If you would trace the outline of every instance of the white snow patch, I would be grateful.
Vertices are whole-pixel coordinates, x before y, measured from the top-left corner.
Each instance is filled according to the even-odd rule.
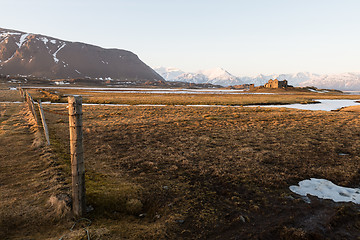
[[[44,41],[45,46],[49,41],[46,37],[41,37],[40,39],[43,43]]]
[[[1,33],[0,34],[0,38],[5,38],[3,40],[7,39],[9,36],[14,35],[21,35],[21,33],[7,32],[3,32]]]
[[[74,70],[79,74],[80,74],[82,73],[77,70]]]
[[[6,63],[9,61],[15,56],[16,52],[14,52],[14,53],[10,58],[3,62]]]
[[[50,40],[50,43],[55,44],[56,44],[56,40]]]
[[[20,49],[21,47],[22,46],[26,39],[30,34],[28,33],[26,34],[21,35],[19,42],[20,43],[16,43]]]
[[[291,186],[289,187],[291,191],[302,196],[309,194],[313,196],[317,196],[318,198],[334,200],[332,201],[336,202],[352,202],[360,205],[360,188],[351,188],[343,187],[336,185],[329,180],[312,178],[309,180],[304,180],[299,182],[299,186]]]
[[[56,81],[55,84],[58,85],[67,85],[71,83],[68,82],[60,81]]]
[[[64,47],[66,46],[66,43],[65,43],[60,47],[59,48],[53,55],[54,61],[56,63],[60,62],[59,61],[59,60],[56,56],[59,51]]]
[[[312,92],[321,93],[326,93],[330,91],[325,90],[316,90],[309,88],[308,90]]]

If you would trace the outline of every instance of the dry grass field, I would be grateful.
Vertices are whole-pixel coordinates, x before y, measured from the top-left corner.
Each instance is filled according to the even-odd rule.
[[[335,92],[318,94],[320,93],[293,91],[272,91],[271,94],[263,94],[260,92],[254,92],[250,94],[176,94],[172,93],[160,94],[153,94],[141,92],[142,91],[129,93],[125,91],[102,91],[78,89],[29,89],[29,91],[34,98],[40,98],[47,101],[58,102],[67,102],[67,95],[71,95],[74,94],[83,96],[83,101],[87,103],[101,103],[128,104],[132,105],[145,104],[183,105],[248,105],[271,104],[313,103],[315,99],[359,99],[359,96],[353,95],[346,95]]]
[[[358,188],[360,180],[359,162],[360,158],[360,123],[359,112],[354,110],[333,112],[237,107],[198,107],[176,106],[155,107],[147,106],[84,106],[84,140],[87,196],[87,204],[94,208],[85,216],[93,222],[88,229],[92,239],[357,239],[360,234],[360,206],[350,203],[338,203],[309,196],[311,202],[291,192],[288,187],[311,177],[328,179],[339,185]],[[84,96],[85,101],[136,104],[163,103],[171,105],[184,104],[202,104],[241,105],[253,98],[253,102],[277,102],[283,98],[290,102],[296,98],[301,101],[323,98],[323,94],[298,95],[204,96],[117,94],[118,95]],[[54,113],[66,113],[66,105],[44,105],[46,113],[51,139],[51,153],[55,156],[57,167],[53,171],[63,178],[54,192],[61,190],[62,194],[69,194],[70,169],[68,121],[67,116]],[[8,230],[6,235],[0,236],[5,239],[54,239],[86,239],[85,231],[81,229],[70,232],[74,219],[67,215],[42,224],[48,228],[41,235],[29,227],[37,213],[17,223],[16,228],[8,226],[7,215],[0,211],[1,228]],[[26,194],[15,202],[19,209],[26,208],[23,204],[32,203],[40,209],[44,208],[47,191],[28,187],[36,194],[43,194],[43,201],[35,202]],[[24,190],[24,186],[14,186],[2,181],[0,188],[12,188],[20,193]],[[47,187],[48,183],[39,177],[39,185]],[[8,178],[5,171],[1,171],[0,179]],[[32,90],[36,98],[42,94]],[[7,157],[2,154],[1,165]],[[2,194],[2,202],[9,198]],[[45,214],[52,211],[46,208]]]

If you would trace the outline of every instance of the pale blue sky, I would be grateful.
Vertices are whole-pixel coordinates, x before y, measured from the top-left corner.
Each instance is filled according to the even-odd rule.
[[[147,64],[152,67],[163,66],[179,68],[186,71],[193,71],[216,67],[221,67],[238,76],[249,75],[279,73],[292,73],[304,71],[316,73],[329,73],[360,72],[360,0],[354,0],[101,0],[15,0],[0,0],[1,18],[0,27],[47,35],[66,40],[85,42],[107,48],[117,48],[129,50],[135,53]]]

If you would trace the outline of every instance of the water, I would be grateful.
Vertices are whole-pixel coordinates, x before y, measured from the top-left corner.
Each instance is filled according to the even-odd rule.
[[[251,105],[245,107],[269,107],[286,108],[290,108],[304,110],[310,110],[315,111],[319,110],[326,111],[331,111],[340,109],[346,107],[360,105],[360,103],[356,102],[357,100],[338,99],[336,100],[327,100],[321,99],[323,100],[314,100],[321,103],[309,104],[298,104],[276,105]],[[129,106],[150,107],[166,107],[171,105],[156,104],[141,104],[137,105],[121,104],[105,104],[87,103],[83,103],[84,106],[104,106],[125,107]],[[243,107],[241,106],[215,105],[176,105],[174,106],[198,107]],[[44,105],[48,104],[59,105],[67,105],[67,103],[59,103],[43,102]],[[23,102],[0,102],[1,103],[14,103],[18,104]]]
[[[356,102],[357,100],[340,99],[332,100],[325,100],[323,99],[319,100],[314,100],[321,103],[307,104],[298,104],[278,105],[257,105],[261,107],[266,107],[291,108],[303,110],[310,110],[317,111],[315,110],[330,111],[337,110],[346,107],[360,105],[360,103]]]
[[[254,95],[258,94],[263,95],[271,95],[275,93],[251,93],[242,89],[165,89],[133,88],[100,88],[78,87],[43,87],[41,88],[58,89],[69,89],[84,90],[88,92],[99,93],[136,93],[159,94],[247,94]],[[26,87],[29,88],[37,88],[35,87]]]
[[[360,95],[360,91],[342,91],[346,94],[355,95]]]

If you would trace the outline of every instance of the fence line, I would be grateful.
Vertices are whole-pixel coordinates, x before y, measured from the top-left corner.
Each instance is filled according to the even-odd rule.
[[[25,94],[25,99],[28,104],[30,112],[31,112],[34,119],[36,123],[36,125],[39,125],[39,121],[37,117],[37,114],[36,113],[33,99],[30,94],[26,91]]]
[[[71,161],[72,181],[72,194],[73,212],[76,217],[82,217],[86,212],[86,205],[85,196],[86,192],[85,185],[85,171],[83,154],[83,150],[82,111],[82,96],[73,96],[68,98],[68,107],[69,111],[68,114],[59,113],[54,111],[49,110],[49,112],[53,112],[57,114],[64,115],[69,115],[70,147]],[[28,105],[30,111],[35,120],[38,127],[39,127],[39,124],[35,108],[33,99],[26,89],[25,92],[20,86],[19,88],[20,93],[24,98]],[[38,100],[38,105],[46,140],[48,145],[50,145],[49,133],[47,125],[45,119],[44,111],[41,100]]]
[[[46,140],[47,141],[47,145],[50,145],[49,133],[45,118],[45,117],[42,105],[40,98],[38,101],[38,105],[41,118],[44,131]]]

